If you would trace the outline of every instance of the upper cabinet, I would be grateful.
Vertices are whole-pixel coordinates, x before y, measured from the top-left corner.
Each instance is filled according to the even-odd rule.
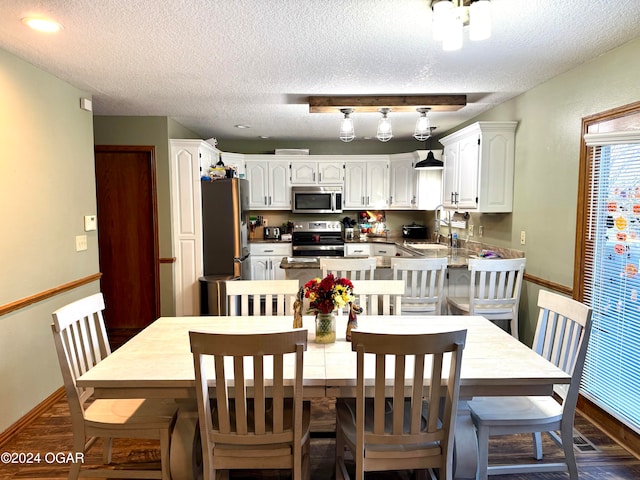
[[[344,161],[331,160],[333,161],[324,160],[316,161],[309,158],[297,157],[291,164],[291,185],[342,185],[344,180]]]
[[[390,184],[389,209],[417,209],[417,188],[418,172],[413,168],[419,160],[418,152],[412,152],[408,153],[390,155]]]
[[[383,159],[373,156],[369,158],[361,157],[357,160],[345,162],[345,179],[344,183],[343,208],[347,209],[372,208],[379,209],[388,207],[389,191],[389,161],[387,156]]]
[[[253,155],[251,158],[246,157],[245,164],[245,169],[246,175],[249,180],[249,209],[291,209],[291,201],[290,164],[289,160],[274,160],[272,155]]]
[[[477,122],[441,139],[440,142],[444,147],[443,157],[444,165],[442,184],[443,191],[442,202],[445,208],[486,213],[506,213],[512,211],[515,143],[515,129],[518,122]]]

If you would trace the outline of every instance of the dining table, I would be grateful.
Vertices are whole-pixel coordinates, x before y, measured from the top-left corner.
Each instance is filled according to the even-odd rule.
[[[190,349],[189,331],[225,333],[255,333],[279,331],[293,328],[293,315],[285,316],[219,316],[163,317],[158,319],[77,379],[78,386],[93,388],[95,398],[172,398],[179,404],[178,415],[171,442],[170,461],[173,480],[200,479],[202,469],[193,359]],[[570,376],[482,316],[395,315],[358,315],[358,329],[383,333],[430,333],[464,329],[468,332],[461,365],[460,394],[455,434],[454,479],[475,479],[477,467],[477,440],[466,402],[476,396],[552,395],[554,384],[569,384]],[[303,377],[303,394],[306,399],[355,397],[356,373],[356,355],[346,337],[347,315],[337,315],[336,320],[336,341],[332,343],[315,343],[315,320],[313,316],[303,316],[303,326],[308,332],[308,345],[304,356]],[[365,384],[372,383],[374,366],[365,367]],[[292,375],[293,362],[289,367],[285,362],[285,371]],[[210,388],[215,388],[215,378],[209,380]],[[394,375],[392,369],[388,374],[390,382]]]

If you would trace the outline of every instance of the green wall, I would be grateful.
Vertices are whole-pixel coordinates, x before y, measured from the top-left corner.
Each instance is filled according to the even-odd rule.
[[[99,271],[96,232],[84,232],[83,216],[96,213],[92,122],[92,113],[80,109],[80,98],[90,96],[0,49],[0,218],[2,223],[0,239],[0,307],[95,274]],[[60,306],[99,290],[98,281],[0,316],[0,377],[2,384],[0,399],[0,432],[4,431],[63,384],[51,334],[51,313]],[[87,234],[88,250],[79,252],[75,251],[75,236]]]
[[[511,215],[471,215],[474,226],[485,226],[484,242],[523,250],[527,258],[527,274],[569,287],[573,286],[574,261],[581,126],[583,117],[640,100],[640,38],[548,81],[474,119],[474,121],[518,120],[515,143],[516,151],[514,209]],[[521,305],[521,338],[530,344],[537,319],[537,286],[526,282]],[[520,233],[526,230],[526,245],[520,245]]]

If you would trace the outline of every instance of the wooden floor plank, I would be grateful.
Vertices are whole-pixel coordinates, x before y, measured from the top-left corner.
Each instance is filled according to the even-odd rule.
[[[581,480],[636,480],[640,478],[640,461],[610,439],[582,416],[577,415],[575,428],[597,448],[596,452],[576,453]],[[64,398],[54,404],[1,448],[2,452],[40,453],[42,459],[48,453],[70,453],[72,444],[71,425],[66,399]],[[321,434],[335,429],[333,401],[315,401],[312,406],[314,431],[321,433],[312,440],[311,457],[312,479],[317,480],[331,480],[334,476],[334,439]],[[41,461],[37,464],[0,464],[0,480],[54,480],[67,478],[68,465]],[[125,461],[144,467],[159,464],[159,444],[151,440],[114,440],[114,461]],[[531,435],[508,436],[491,439],[490,462],[503,462],[508,463],[531,462]],[[262,472],[248,471],[231,474],[232,480],[265,479],[290,479],[289,472]],[[510,475],[499,476],[500,480],[566,480],[566,473],[549,473],[545,474]],[[367,475],[367,480],[407,480],[413,477],[407,472],[381,472]],[[545,435],[543,449],[546,461],[561,457],[561,450]],[[99,441],[91,451],[88,460],[99,460],[101,453]]]

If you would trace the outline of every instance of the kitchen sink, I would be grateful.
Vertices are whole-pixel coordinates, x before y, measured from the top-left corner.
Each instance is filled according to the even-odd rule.
[[[318,258],[316,257],[287,257],[288,264],[289,263],[316,263],[318,262]]]
[[[418,250],[440,250],[444,251],[448,250],[448,246],[440,244],[432,243],[405,243],[405,246]]]

